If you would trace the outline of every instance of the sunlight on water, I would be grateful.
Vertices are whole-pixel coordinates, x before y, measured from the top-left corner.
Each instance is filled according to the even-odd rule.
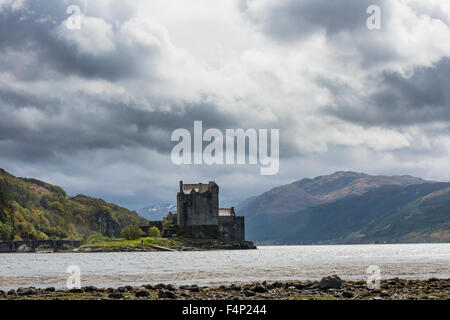
[[[64,272],[69,265],[78,265],[81,269],[81,285],[93,285],[103,287],[129,284],[136,285],[147,283],[199,284],[200,285],[259,280],[294,280],[317,279],[330,274],[337,274],[345,279],[367,279],[366,268],[371,265],[377,265],[381,268],[382,278],[400,277],[405,278],[427,278],[431,277],[450,278],[450,244],[404,244],[400,245],[357,245],[335,246],[270,246],[260,247],[256,250],[211,251],[195,252],[150,252],[128,253],[72,253],[0,254],[0,288],[4,290],[21,286],[32,286],[41,287],[52,286],[59,287],[64,286],[68,275]]]

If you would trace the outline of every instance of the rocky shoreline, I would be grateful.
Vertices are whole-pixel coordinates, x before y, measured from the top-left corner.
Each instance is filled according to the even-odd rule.
[[[336,276],[324,277],[321,281],[270,281],[247,283],[234,283],[230,285],[223,285],[218,287],[190,285],[186,286],[177,286],[169,284],[145,285],[139,287],[127,286],[116,288],[99,288],[92,286],[70,289],[56,289],[52,287],[43,289],[38,289],[33,287],[10,290],[8,292],[0,291],[0,300],[133,300],[148,299],[152,300],[163,299],[192,300],[327,300],[450,300],[450,279],[407,280],[398,278],[382,280],[379,289],[368,289],[365,281],[344,281]]]

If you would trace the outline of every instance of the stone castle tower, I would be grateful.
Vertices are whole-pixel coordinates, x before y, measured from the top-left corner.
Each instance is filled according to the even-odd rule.
[[[213,225],[217,226],[219,231],[224,233],[227,239],[245,240],[245,236],[244,217],[235,216],[234,207],[225,209],[219,208],[219,187],[213,180],[206,184],[184,184],[180,180],[180,189],[177,195],[177,224],[182,227],[204,225]]]
[[[177,224],[181,226],[204,225],[218,225],[219,193],[219,188],[215,182],[211,181],[207,184],[184,184],[180,180],[180,190],[177,195]]]

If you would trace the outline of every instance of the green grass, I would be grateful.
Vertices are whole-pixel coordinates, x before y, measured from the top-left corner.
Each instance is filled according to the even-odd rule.
[[[152,246],[173,247],[179,246],[183,245],[183,242],[175,238],[170,238],[148,237],[138,239],[134,240],[128,240],[121,238],[113,239],[115,238],[108,239],[104,239],[87,243],[80,247],[103,247],[113,249],[124,247],[148,247]]]
[[[103,238],[90,241],[82,245],[81,247],[98,247],[108,249],[118,249],[126,247],[141,247],[148,248],[151,246],[158,246],[170,248],[185,246],[197,247],[206,244],[210,244],[217,245],[222,243],[218,240],[210,239],[191,239],[179,237],[173,238],[149,237],[144,237],[139,239],[133,240],[128,240],[121,238],[107,238],[103,237]]]

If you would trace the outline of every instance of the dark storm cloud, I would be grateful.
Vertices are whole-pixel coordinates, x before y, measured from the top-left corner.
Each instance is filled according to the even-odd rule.
[[[0,107],[3,115],[0,119],[0,141],[12,141],[16,144],[8,146],[8,155],[27,159],[32,162],[33,158],[53,157],[55,153],[73,153],[98,149],[120,149],[124,147],[143,147],[155,150],[161,153],[169,153],[171,148],[170,136],[172,131],[178,128],[185,128],[192,131],[194,120],[203,119],[205,127],[223,128],[234,127],[238,120],[230,115],[218,111],[217,107],[209,103],[188,104],[178,107],[178,111],[162,111],[156,108],[150,111],[140,109],[136,104],[110,101],[101,96],[83,96],[82,102],[85,106],[71,105],[70,100],[61,102],[9,91],[0,98]],[[64,105],[64,110],[55,112],[52,103],[57,106]],[[36,121],[36,114],[41,115]],[[18,112],[20,108],[26,112]]]
[[[336,107],[326,109],[326,111],[342,119],[352,122],[372,126],[380,125],[385,126],[410,125],[440,121],[450,121],[450,95],[448,83],[450,83],[450,58],[444,58],[434,66],[428,67],[419,67],[414,70],[414,74],[408,78],[397,73],[385,72],[376,79],[373,84],[374,92],[366,97],[359,97],[354,100],[348,99],[358,95],[343,84],[339,85],[328,83],[328,87],[333,93],[336,98]]]
[[[263,17],[255,15],[249,8],[247,1],[242,1],[241,9],[252,21],[261,26],[263,32],[275,39],[277,41],[293,41],[312,36],[317,32],[324,31],[330,37],[343,32],[352,32],[356,29],[366,29],[367,9],[370,5],[377,5],[384,9],[384,0],[288,0],[275,2],[268,8]]]
[[[61,101],[58,99],[46,97],[39,96],[22,90],[15,90],[8,88],[0,87],[0,105],[4,106],[8,106],[16,108],[26,108],[30,107],[48,112],[54,114],[58,114],[61,108]]]

